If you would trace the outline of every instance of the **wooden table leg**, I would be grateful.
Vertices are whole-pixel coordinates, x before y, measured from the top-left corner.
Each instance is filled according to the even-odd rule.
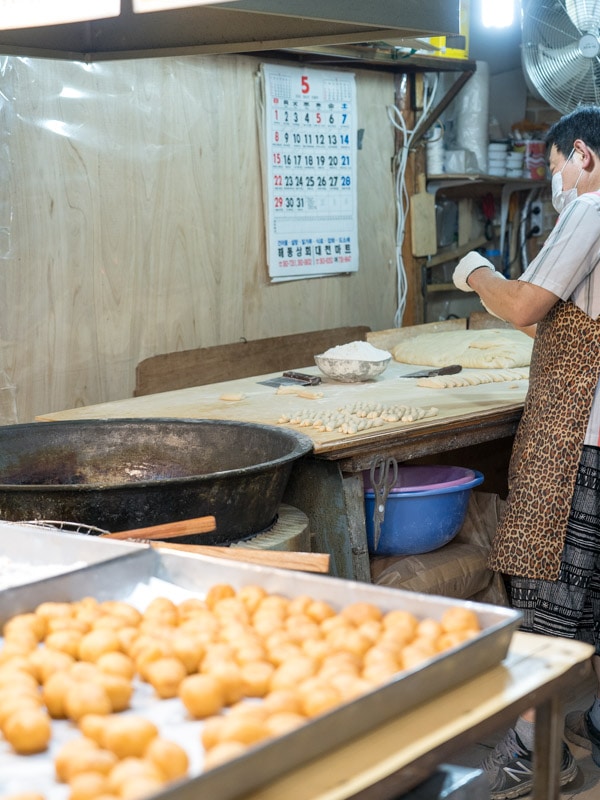
[[[559,780],[562,750],[562,736],[564,725],[563,704],[561,698],[555,695],[551,697],[545,702],[536,707],[535,743],[534,766],[534,783],[533,800],[560,800],[560,789]]]

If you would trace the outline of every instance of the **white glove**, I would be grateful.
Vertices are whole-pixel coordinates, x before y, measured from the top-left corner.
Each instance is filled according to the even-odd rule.
[[[475,251],[469,251],[458,263],[453,273],[453,280],[455,287],[465,292],[470,292],[475,291],[467,284],[467,279],[472,272],[481,267],[486,267],[495,272],[494,264],[479,253]]]

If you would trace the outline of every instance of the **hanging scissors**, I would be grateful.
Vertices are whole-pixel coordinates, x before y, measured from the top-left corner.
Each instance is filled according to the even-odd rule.
[[[374,493],[373,528],[374,550],[376,551],[379,543],[381,527],[385,513],[385,507],[389,491],[393,488],[397,481],[398,475],[398,463],[393,457],[385,458],[382,456],[377,456],[371,466],[370,471],[370,478]]]

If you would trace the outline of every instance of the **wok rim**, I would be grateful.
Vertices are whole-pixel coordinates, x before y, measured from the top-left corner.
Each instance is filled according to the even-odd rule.
[[[28,484],[0,483],[0,490],[4,492],[39,492],[41,488],[54,494],[66,491],[84,493],[107,490],[128,491],[144,488],[156,488],[165,486],[207,482],[225,476],[233,477],[248,476],[262,472],[267,472],[297,460],[313,450],[314,444],[310,437],[297,431],[275,425],[223,419],[168,417],[140,417],[120,418],[98,418],[33,422],[5,426],[6,428],[23,430],[24,427],[31,428],[41,425],[58,426],[66,428],[93,427],[110,423],[120,426],[142,424],[155,426],[161,424],[181,425],[214,423],[228,426],[258,429],[284,435],[295,442],[290,452],[277,458],[251,466],[195,475],[124,482],[126,483]]]

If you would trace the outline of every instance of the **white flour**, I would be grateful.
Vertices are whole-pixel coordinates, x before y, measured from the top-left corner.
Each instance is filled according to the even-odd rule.
[[[333,347],[322,353],[323,357],[348,360],[382,361],[390,358],[390,352],[376,348],[366,341],[355,341],[342,345]]]

